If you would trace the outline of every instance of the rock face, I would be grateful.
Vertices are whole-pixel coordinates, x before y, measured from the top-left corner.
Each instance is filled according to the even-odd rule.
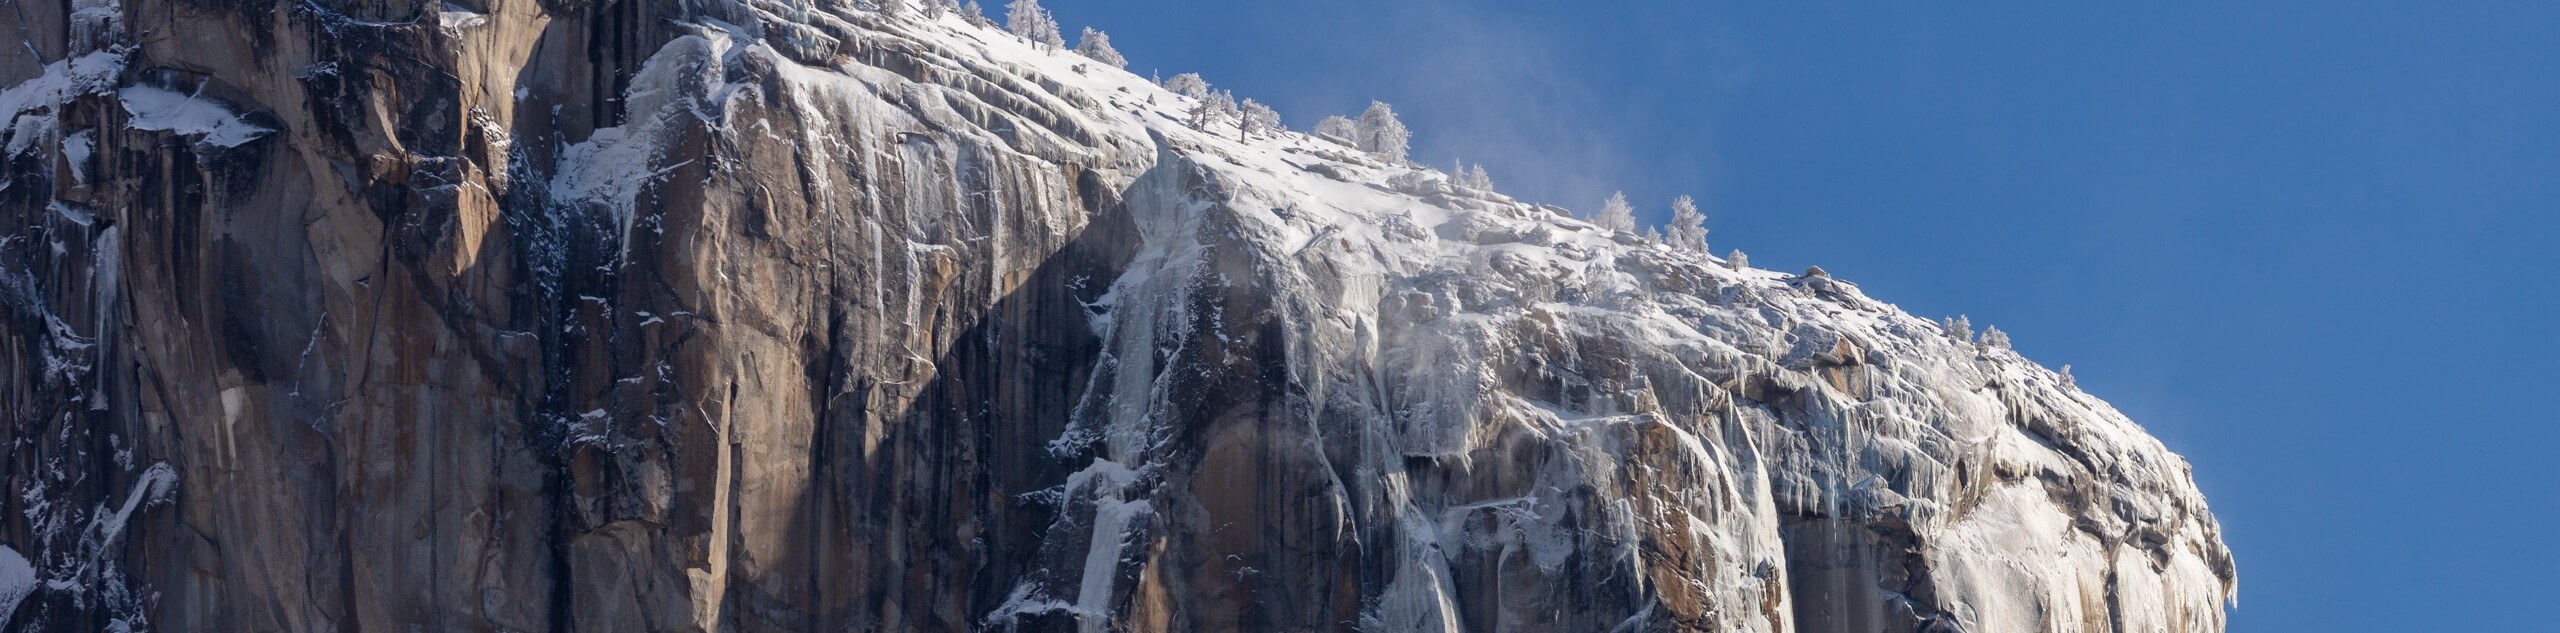
[[[919,8],[892,15],[843,2],[504,0],[75,0],[10,4],[0,22],[25,42],[0,53],[0,408],[7,420],[0,595],[11,630],[321,631],[1102,630],[1149,631],[2221,631],[2235,570],[2185,464],[2119,414],[2037,365],[1867,298],[1848,282],[1728,267],[1295,133],[1241,139],[1232,125],[1184,126],[1189,102],[1125,72]]]

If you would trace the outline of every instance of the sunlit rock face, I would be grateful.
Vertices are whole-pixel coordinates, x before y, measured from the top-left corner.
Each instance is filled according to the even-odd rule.
[[[1955,335],[1827,277],[1736,268],[1365,155],[1330,138],[1186,125],[1191,103],[1138,77],[950,16],[831,2],[272,2],[71,0],[0,11],[25,42],[0,54],[0,408],[8,422],[0,594],[10,629],[638,631],[789,630],[1228,631],[2220,631],[2236,573],[2186,464],[2107,405],[2009,350]]]

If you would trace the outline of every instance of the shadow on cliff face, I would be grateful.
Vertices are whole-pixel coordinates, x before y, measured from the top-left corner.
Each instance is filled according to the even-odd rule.
[[[1339,481],[1361,474],[1333,470],[1305,380],[1312,344],[1304,335],[1309,309],[1287,286],[1290,256],[1241,220],[1266,209],[1242,208],[1215,171],[1162,146],[1157,166],[1132,187],[1128,200],[1152,243],[1145,263],[1115,288],[1107,347],[1065,435],[1052,444],[1071,485],[1033,488],[1046,518],[1033,562],[977,598],[991,628],[1010,631],[1072,631],[1097,625],[1116,630],[1329,630],[1353,624],[1382,584],[1370,576],[1390,558],[1368,549],[1346,526],[1358,524]]]
[[[640,210],[631,245],[577,236],[610,235],[613,224],[593,215],[567,214],[553,268],[560,271],[550,307],[560,327],[544,327],[551,383],[535,422],[550,429],[561,488],[553,537],[562,629],[663,625],[680,616],[743,629],[870,630],[971,630],[1027,568],[1053,513],[1021,496],[1063,482],[1066,468],[1046,448],[1061,433],[1101,349],[1087,307],[1107,292],[1140,245],[1122,192],[1083,166],[1042,161],[943,137],[901,134],[893,158],[870,155],[847,166],[795,147],[728,147],[701,126],[688,126],[674,141],[670,156],[722,156],[763,180],[724,180],[701,160],[675,166]],[[1061,236],[1041,211],[1071,205],[1083,228]],[[1023,183],[1062,178],[1072,194],[1047,193]],[[710,582],[683,576],[700,563],[729,575]],[[832,191],[865,192],[845,205],[825,204]],[[765,305],[711,309],[741,299],[773,299]],[[910,188],[919,172],[937,186]]]
[[[826,398],[813,441],[813,498],[801,508],[810,535],[806,557],[815,563],[807,600],[778,600],[809,611],[807,625],[818,630],[871,629],[972,630],[1030,568],[1056,509],[1027,501],[1024,495],[1064,483],[1070,467],[1047,448],[1063,433],[1104,344],[1090,326],[1091,309],[1128,265],[1141,243],[1121,191],[1112,191],[1096,173],[1072,166],[1077,197],[1091,222],[1079,235],[1019,278],[1010,292],[976,315],[950,314],[951,325],[964,328],[934,362],[932,376],[907,402],[858,366],[892,359],[860,359],[832,351],[810,375]],[[837,340],[865,336],[838,314],[830,320]],[[972,214],[983,218],[997,211],[980,203]]]

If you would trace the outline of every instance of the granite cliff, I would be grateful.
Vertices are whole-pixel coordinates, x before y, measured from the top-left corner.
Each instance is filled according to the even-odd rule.
[[[0,9],[0,87],[0,477],[0,611],[11,630],[344,631],[1080,630],[2220,632],[2236,571],[2186,463],[2101,401],[2009,350],[1902,312],[1833,277],[1734,267],[1376,158],[1324,137],[1187,126],[1188,99],[1120,70],[946,14],[770,0],[29,0]]]

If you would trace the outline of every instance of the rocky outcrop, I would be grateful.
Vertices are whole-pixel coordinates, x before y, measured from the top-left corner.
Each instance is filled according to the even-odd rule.
[[[2220,631],[2234,570],[2185,464],[2110,408],[2007,350],[1955,338],[1831,279],[1727,268],[1491,194],[1432,182],[1308,136],[1237,137],[1182,126],[1183,99],[1122,72],[958,20],[833,3],[460,0],[373,3],[71,0],[0,11],[26,45],[0,50],[0,387],[10,487],[0,538],[27,566],[0,565],[9,626],[27,630],[1278,630]]]

